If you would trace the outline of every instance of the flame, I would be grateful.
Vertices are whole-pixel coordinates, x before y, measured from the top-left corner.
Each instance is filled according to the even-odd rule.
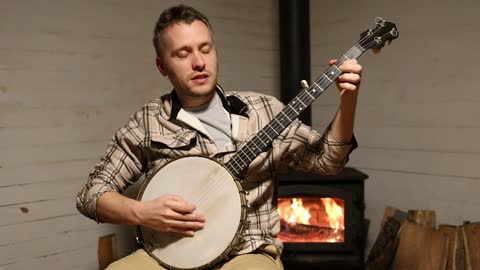
[[[278,213],[282,223],[282,227],[278,237],[281,241],[288,242],[344,242],[345,233],[344,216],[344,209],[341,202],[337,203],[338,200],[334,198],[279,198],[277,207]]]
[[[330,198],[321,198],[321,200],[325,208],[331,228],[335,229],[335,233],[339,230],[343,230],[345,229],[344,224],[344,216],[342,207],[337,204],[334,199]]]
[[[309,224],[309,220],[311,217],[310,213],[308,208],[304,208],[302,199],[293,198],[289,208],[283,209],[284,213],[280,213],[281,217],[287,222],[291,224],[294,224],[298,223],[303,224]]]

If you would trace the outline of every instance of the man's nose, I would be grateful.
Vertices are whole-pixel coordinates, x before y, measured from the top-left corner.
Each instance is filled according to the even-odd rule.
[[[194,70],[198,70],[200,71],[204,69],[205,67],[205,61],[204,56],[200,53],[195,53],[193,58],[192,61],[192,67]]]

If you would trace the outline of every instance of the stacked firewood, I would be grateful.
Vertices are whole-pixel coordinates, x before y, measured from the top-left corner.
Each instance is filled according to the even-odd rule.
[[[387,269],[400,270],[480,270],[480,222],[474,223],[466,222],[461,226],[441,225],[436,228],[435,211],[411,210],[407,213],[394,208],[386,208],[382,223],[381,230],[370,252],[365,266],[370,270],[383,270]]]

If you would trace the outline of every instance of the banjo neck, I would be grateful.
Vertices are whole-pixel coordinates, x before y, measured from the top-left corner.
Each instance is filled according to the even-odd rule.
[[[333,65],[316,80],[310,85],[301,90],[298,95],[289,102],[272,120],[255,135],[239,149],[233,157],[225,164],[227,168],[235,177],[239,177],[241,174],[255,158],[272,145],[271,144],[295,119],[299,117],[300,113],[313,103],[342,73],[338,67],[346,60],[359,58],[366,50],[358,43],[353,46]]]
[[[335,64],[331,66],[316,80],[309,86],[303,88],[296,97],[291,100],[272,120],[238,150],[235,154],[225,165],[232,175],[239,178],[242,173],[257,156],[271,146],[271,144],[300,114],[304,110],[314,102],[342,73],[339,69],[340,65],[347,60],[352,59],[357,59],[366,51],[371,49],[375,52],[379,52],[384,46],[386,42],[390,42],[398,37],[398,32],[394,23],[388,22],[378,16],[376,19],[376,27],[362,32],[360,40],[356,43],[345,53],[339,59]]]

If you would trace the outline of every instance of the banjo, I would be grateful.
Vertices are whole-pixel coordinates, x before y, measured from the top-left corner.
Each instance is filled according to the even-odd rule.
[[[185,156],[168,162],[154,171],[145,179],[138,196],[138,200],[142,201],[153,200],[165,194],[175,194],[180,196],[190,203],[196,206],[196,211],[203,214],[208,222],[202,230],[197,231],[193,237],[186,237],[177,233],[155,231],[146,227],[138,226],[137,239],[151,256],[163,266],[169,269],[205,269],[226,258],[241,238],[242,233],[247,224],[247,201],[241,185],[240,175],[258,155],[268,149],[274,139],[294,121],[304,109],[313,103],[340,75],[339,65],[349,59],[357,59],[366,51],[370,49],[377,53],[384,45],[386,41],[390,42],[398,37],[396,25],[381,18],[375,18],[376,26],[362,33],[360,40],[310,86],[302,85],[303,89],[267,125],[241,147],[227,163],[223,164],[211,158],[203,156]]]

